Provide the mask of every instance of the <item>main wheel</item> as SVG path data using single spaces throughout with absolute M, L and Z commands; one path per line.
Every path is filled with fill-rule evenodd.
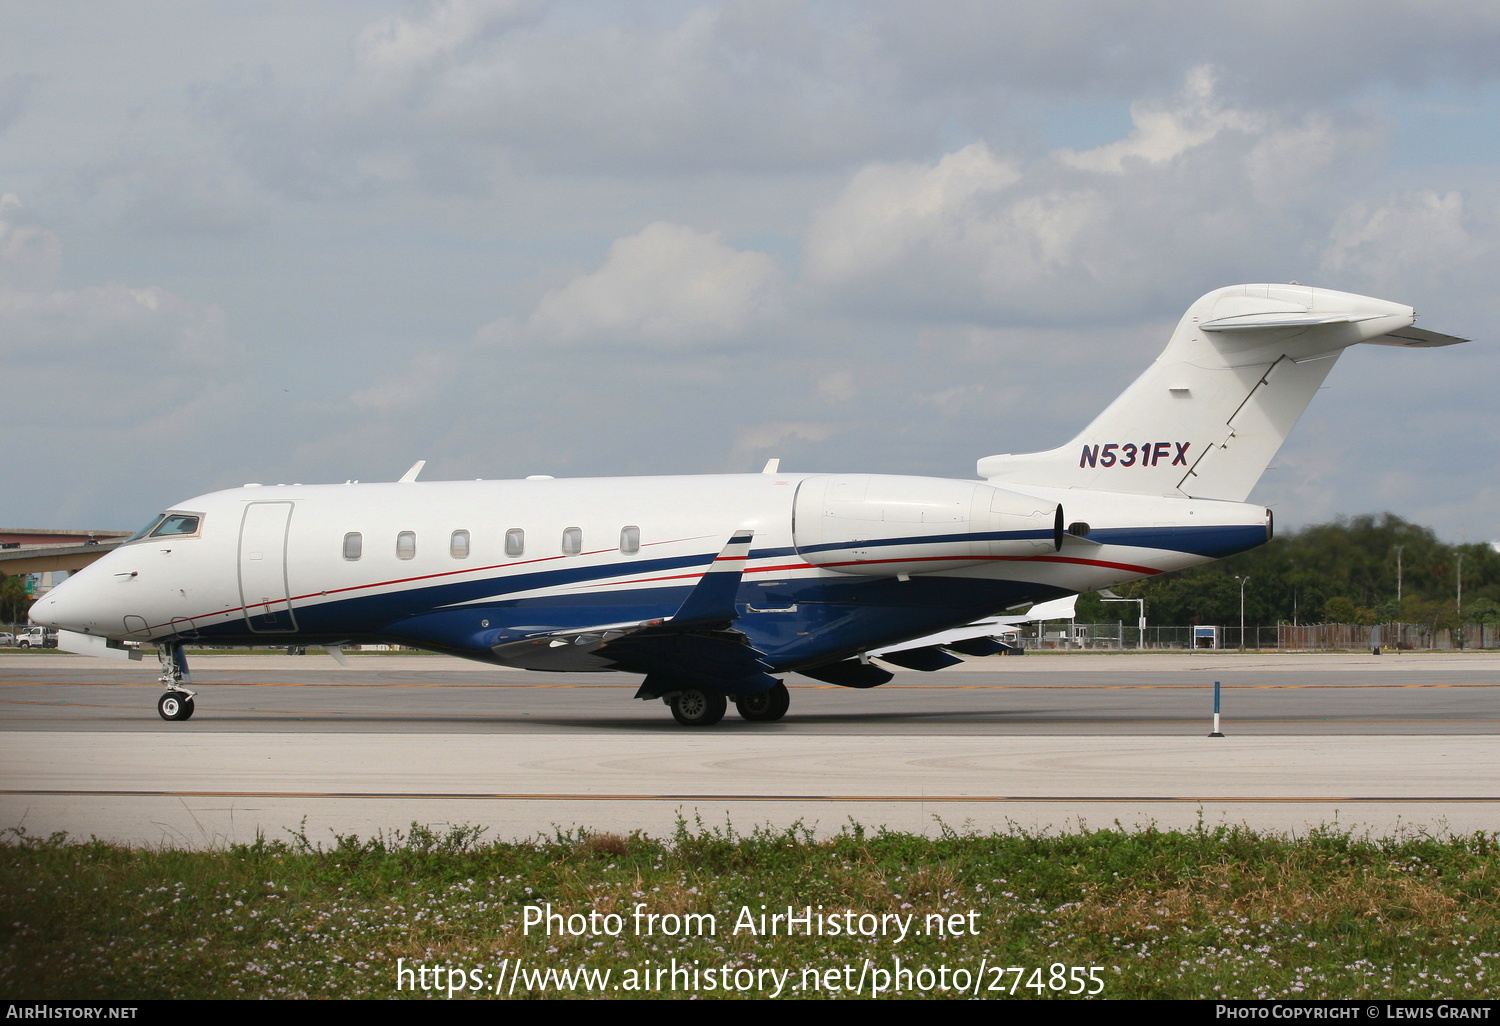
M 711 726 L 718 723 L 723 717 L 727 709 L 727 699 L 723 694 L 696 688 L 689 688 L 677 694 L 671 701 L 670 705 L 674 718 L 683 726 Z
M 191 697 L 172 692 L 167 692 L 161 696 L 158 702 L 158 713 L 164 720 L 173 721 L 185 721 L 193 716 L 194 708 L 194 702 Z
M 784 683 L 778 682 L 769 690 L 755 694 L 736 697 L 735 702 L 738 713 L 743 719 L 753 722 L 773 722 L 782 718 L 788 710 L 790 700 L 788 691 Z

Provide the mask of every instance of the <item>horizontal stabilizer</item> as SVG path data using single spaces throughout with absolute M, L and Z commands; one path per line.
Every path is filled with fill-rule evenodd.
M 1373 344 L 1393 345 L 1411 348 L 1440 347 L 1471 341 L 1463 337 L 1442 334 L 1413 326 L 1405 328 L 1389 332 L 1378 338 L 1371 340 Z
M 1221 318 L 1200 323 L 1199 327 L 1204 331 L 1215 332 L 1231 332 L 1256 331 L 1280 328 L 1304 328 L 1323 325 L 1353 323 L 1361 319 L 1346 313 L 1329 314 L 1276 312 Z

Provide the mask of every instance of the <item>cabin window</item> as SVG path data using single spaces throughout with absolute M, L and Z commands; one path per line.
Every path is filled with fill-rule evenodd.
M 577 556 L 582 550 L 581 527 L 567 527 L 563 532 L 562 539 L 562 551 L 564 555 Z
M 399 533 L 397 537 L 396 554 L 399 559 L 408 560 L 414 558 L 416 549 L 416 542 L 415 533 L 410 531 L 404 531 Z
M 515 557 L 520 556 L 524 553 L 525 544 L 524 529 L 510 529 L 506 531 L 505 542 L 505 551 L 507 556 Z
M 470 532 L 466 530 L 457 530 L 452 533 L 450 541 L 450 555 L 457 559 L 467 559 L 470 553 Z
M 343 555 L 346 560 L 357 560 L 361 558 L 362 552 L 362 534 L 358 532 L 346 533 L 343 542 Z
M 622 528 L 620 538 L 620 551 L 625 554 L 636 554 L 640 548 L 640 530 L 638 526 L 631 525 Z

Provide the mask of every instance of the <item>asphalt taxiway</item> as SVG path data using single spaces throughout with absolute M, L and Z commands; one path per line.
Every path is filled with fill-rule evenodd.
M 312 840 L 425 825 L 480 824 L 496 837 L 529 837 L 572 828 L 669 834 L 679 821 L 748 829 L 797 823 L 827 834 L 851 822 L 917 831 L 1239 824 L 1298 833 L 1328 823 L 1355 830 L 1460 833 L 1500 828 L 1500 655 L 1483 653 L 1386 655 L 1067 654 L 987 659 L 933 674 L 903 673 L 879 690 L 849 691 L 791 677 L 792 711 L 779 724 L 745 724 L 732 712 L 714 729 L 679 728 L 661 703 L 631 702 L 635 682 L 621 674 L 529 674 L 420 655 L 355 655 L 346 671 L 322 655 L 199 656 L 193 663 L 198 712 L 184 724 L 157 718 L 153 662 L 115 663 L 57 654 L 0 656 L 0 826 L 146 844 L 216 845 L 302 830 Z M 1223 738 L 1208 738 L 1214 680 L 1223 682 Z

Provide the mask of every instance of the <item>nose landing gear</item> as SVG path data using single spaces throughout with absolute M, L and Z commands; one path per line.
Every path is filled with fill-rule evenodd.
M 186 658 L 180 643 L 159 643 L 157 647 L 159 661 L 162 671 L 159 680 L 167 690 L 159 699 L 157 705 L 159 715 L 166 721 L 185 721 L 193 715 L 195 692 L 185 687 L 191 680 Z
M 186 692 L 166 692 L 159 699 L 157 705 L 159 714 L 164 720 L 173 721 L 180 721 L 189 719 L 194 711 L 194 699 Z

